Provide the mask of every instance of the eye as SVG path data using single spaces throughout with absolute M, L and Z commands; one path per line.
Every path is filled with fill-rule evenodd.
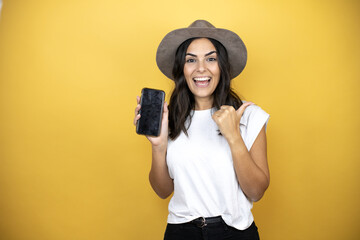
M 217 59 L 213 57 L 211 57 L 206 60 L 211 62 L 212 61 L 216 61 Z
M 195 59 L 189 58 L 191 59 L 187 59 L 186 61 L 187 63 L 191 63 L 195 62 Z

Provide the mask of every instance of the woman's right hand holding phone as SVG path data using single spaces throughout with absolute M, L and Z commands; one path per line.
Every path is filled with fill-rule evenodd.
M 168 104 L 165 102 L 163 106 L 163 110 L 161 128 L 159 137 L 146 136 L 152 145 L 152 164 L 151 169 L 149 175 L 149 180 L 152 187 L 159 197 L 165 199 L 173 192 L 174 188 L 173 180 L 170 177 L 166 162 L 166 156 L 168 137 Z M 141 97 L 137 96 L 137 106 L 135 109 L 135 113 L 134 124 L 136 127 L 137 121 L 142 117 L 139 113 L 141 107 L 140 102 L 140 98 Z
M 166 151 L 167 147 L 168 135 L 168 105 L 165 101 L 163 108 L 163 111 L 161 127 L 160 135 L 158 137 L 150 136 L 146 136 L 147 138 L 151 143 L 154 150 L 162 151 Z M 139 113 L 141 107 L 140 102 L 140 98 L 141 97 L 137 96 L 137 105 L 135 109 L 135 113 L 134 124 L 136 127 L 137 121 L 142 117 Z

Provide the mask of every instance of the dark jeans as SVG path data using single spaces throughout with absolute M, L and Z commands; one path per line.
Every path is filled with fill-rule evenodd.
M 220 222 L 214 223 L 206 225 L 208 226 L 200 227 L 192 223 L 174 224 L 167 224 L 166 231 L 165 230 L 164 240 L 226 240 L 260 240 L 257 228 L 254 221 L 250 227 L 242 231 L 229 226 L 223 221 Z

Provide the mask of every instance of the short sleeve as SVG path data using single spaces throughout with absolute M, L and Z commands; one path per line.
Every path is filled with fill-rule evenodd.
M 267 128 L 267 125 L 270 115 L 260 108 L 259 106 L 255 105 L 251 105 L 246 108 L 244 112 L 240 123 L 241 123 L 240 127 L 242 136 L 246 146 L 249 151 L 254 143 L 262 128 L 265 124 L 265 132 Z

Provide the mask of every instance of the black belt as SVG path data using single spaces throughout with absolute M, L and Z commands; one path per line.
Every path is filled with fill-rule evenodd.
M 216 216 L 218 217 L 207 217 L 209 218 L 200 217 L 191 221 L 190 223 L 192 223 L 196 225 L 201 228 L 207 226 L 207 224 L 209 224 L 223 222 L 223 220 L 221 216 Z

